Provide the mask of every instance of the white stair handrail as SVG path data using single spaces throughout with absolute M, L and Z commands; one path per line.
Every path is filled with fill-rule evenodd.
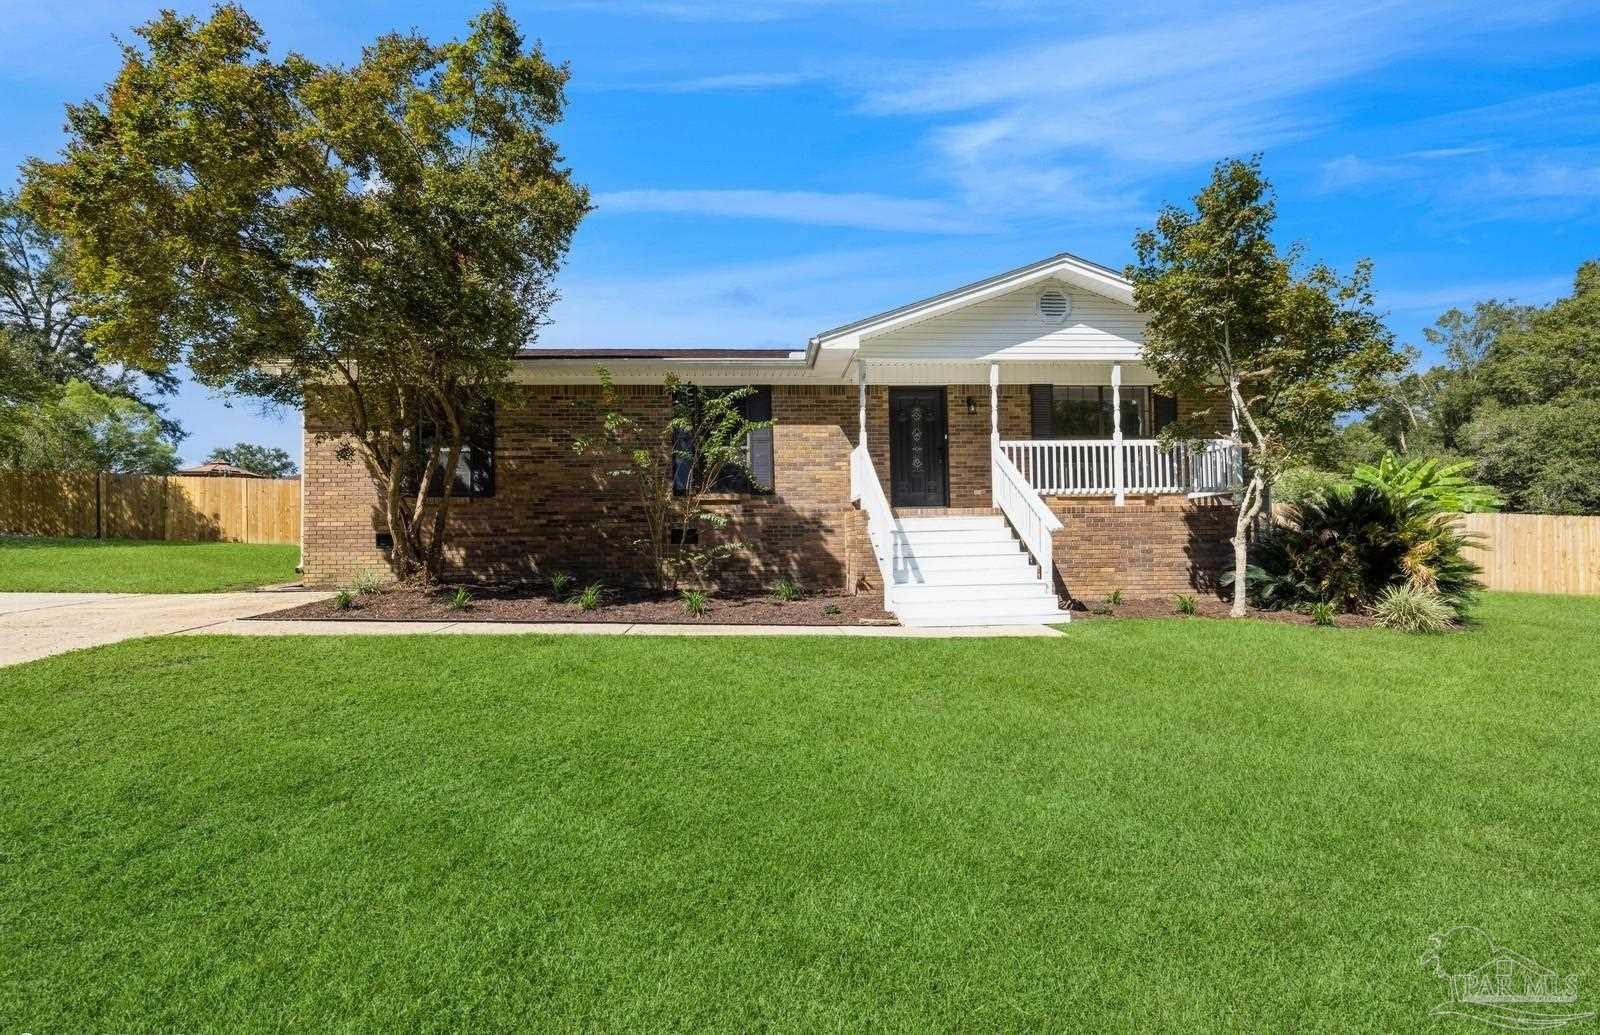
M 993 504 L 1004 514 L 1040 569 L 1042 581 L 1051 582 L 1053 578 L 1053 532 L 1062 530 L 1063 524 L 1050 510 L 1012 461 L 1008 458 L 997 440 L 991 440 L 991 483 Z
M 894 533 L 898 526 L 887 498 L 878 479 L 871 457 L 864 443 L 851 451 L 851 501 L 859 503 L 868 520 L 869 537 L 878 566 L 883 587 L 885 611 L 893 612 L 892 601 L 895 582 L 893 571 L 893 552 L 897 547 Z

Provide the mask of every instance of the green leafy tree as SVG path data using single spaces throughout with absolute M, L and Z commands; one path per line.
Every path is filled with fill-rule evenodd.
M 599 370 L 601 389 L 594 431 L 573 437 L 573 452 L 605 461 L 596 477 L 601 488 L 625 487 L 643 515 L 645 535 L 633 542 L 649 561 L 652 586 L 669 591 L 685 580 L 705 584 L 717 564 L 732 555 L 741 544 L 713 534 L 725 530 L 728 517 L 708 506 L 709 498 L 734 486 L 753 488 L 756 480 L 749 464 L 748 445 L 751 434 L 772 426 L 772 422 L 748 420 L 740 403 L 755 392 L 750 386 L 728 390 L 706 389 L 668 376 L 663 389 L 671 404 L 670 417 L 657 425 L 642 420 L 622 407 L 609 371 Z
M 1560 514 L 1600 514 L 1600 399 L 1579 399 L 1564 404 L 1554 403 L 1507 407 L 1492 403 L 1481 408 L 1462 431 L 1464 445 L 1476 462 L 1475 474 L 1504 495 L 1508 509 L 1521 512 Z
M 277 447 L 269 447 L 247 442 L 239 442 L 232 446 L 216 448 L 212 452 L 209 460 L 230 464 L 251 472 L 272 478 L 285 478 L 298 474 L 298 467 L 286 451 Z
M 68 107 L 68 142 L 60 161 L 29 163 L 23 200 L 40 222 L 71 241 L 71 272 L 97 348 L 116 359 L 160 369 L 184 361 L 204 385 L 291 405 L 307 404 L 340 430 L 343 455 L 361 460 L 379 488 L 400 576 L 437 573 L 452 499 L 449 480 L 430 497 L 435 470 L 454 470 L 463 444 L 463 412 L 503 387 L 517 351 L 529 344 L 554 297 L 553 277 L 588 204 L 587 191 L 573 182 L 547 129 L 562 117 L 568 72 L 528 45 L 502 4 L 474 18 L 464 39 L 437 45 L 417 35 L 383 35 L 350 66 L 320 64 L 296 54 L 272 58 L 260 26 L 238 5 L 224 3 L 204 22 L 167 12 L 135 30 L 140 43 L 124 47 L 122 69 L 98 100 Z
M 1402 370 L 1404 361 L 1371 304 L 1370 263 L 1362 260 L 1348 279 L 1319 263 L 1301 271 L 1298 246 L 1280 252 L 1270 237 L 1277 212 L 1270 185 L 1261 174 L 1259 158 L 1218 163 L 1209 184 L 1194 199 L 1193 211 L 1168 204 L 1159 213 L 1154 227 L 1135 236 L 1136 264 L 1128 268 L 1137 307 L 1149 316 L 1144 356 L 1168 393 L 1207 394 L 1221 387 L 1224 401 L 1238 417 L 1235 438 L 1246 459 L 1247 478 L 1240 497 L 1233 543 L 1236 572 L 1247 570 L 1248 530 L 1260 511 L 1269 488 L 1283 472 L 1306 463 L 1326 442 L 1336 417 L 1381 395 L 1382 380 Z M 1169 438 L 1200 438 L 1217 415 L 1204 409 L 1169 430 Z M 1247 597 L 1243 578 L 1234 583 L 1233 615 L 1244 615 Z
M 72 380 L 85 381 L 101 392 L 135 399 L 160 413 L 162 408 L 154 397 L 175 392 L 178 379 L 166 371 L 140 369 L 120 363 L 104 364 L 87 336 L 88 324 L 72 281 L 66 243 L 59 235 L 48 231 L 20 206 L 14 194 L 0 194 L 0 325 L 10 340 L 6 361 L 13 370 L 26 370 L 48 382 L 62 387 Z M 168 438 L 176 444 L 184 435 L 178 423 L 162 416 Z
M 1418 375 L 1423 424 L 1432 432 L 1422 451 L 1447 453 L 1461 448 L 1460 432 L 1478 406 L 1494 394 L 1493 359 L 1503 351 L 1501 343 L 1505 336 L 1525 326 L 1536 311 L 1533 307 L 1492 299 L 1477 303 L 1470 313 L 1451 308 L 1423 332 L 1426 342 L 1443 355 L 1446 362 Z M 1390 434 L 1390 443 L 1398 449 L 1399 441 Z
M 1600 399 L 1600 259 L 1584 263 L 1575 274 L 1573 293 L 1548 306 L 1532 310 L 1528 317 L 1503 330 L 1483 365 L 1487 396 L 1504 405 L 1512 406 Z
M 0 432 L 0 466 L 20 469 L 77 472 L 167 474 L 176 471 L 178 456 L 155 411 L 132 398 L 102 393 L 86 382 L 73 380 L 58 394 L 1 415 L 5 429 Z

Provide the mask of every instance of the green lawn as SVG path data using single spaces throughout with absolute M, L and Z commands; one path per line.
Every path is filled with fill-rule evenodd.
M 228 543 L 191 543 L 152 541 L 0 537 L 0 592 L 115 592 L 148 593 L 206 592 L 245 588 L 292 580 L 299 555 L 299 546 Z
M 64 656 L 0 672 L 0 1031 L 524 1029 L 781 1029 L 1482 1030 L 1427 1017 L 1444 985 L 1418 965 L 1431 933 L 1462 923 L 1581 981 L 1583 1010 L 1600 1004 L 1600 600 L 1498 596 L 1484 604 L 1480 629 L 1444 638 L 1217 621 L 1083 622 L 1052 640 L 746 639 L 594 637 L 164 638 Z

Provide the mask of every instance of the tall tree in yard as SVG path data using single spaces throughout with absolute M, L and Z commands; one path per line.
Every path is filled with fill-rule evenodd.
M 238 442 L 232 446 L 215 448 L 211 454 L 209 460 L 233 465 L 268 478 L 287 478 L 298 474 L 298 468 L 288 453 L 281 448 L 264 446 L 248 442 Z
M 1299 463 L 1326 438 L 1336 416 L 1381 396 L 1384 382 L 1405 364 L 1371 302 L 1369 262 L 1362 260 L 1347 279 L 1321 263 L 1302 270 L 1298 245 L 1280 252 L 1270 236 L 1276 216 L 1273 193 L 1255 158 L 1221 162 L 1190 210 L 1169 205 L 1160 210 L 1155 226 L 1134 238 L 1137 263 L 1129 268 L 1137 307 L 1149 317 L 1144 355 L 1166 391 L 1185 395 L 1217 393 L 1238 420 L 1234 435 L 1246 459 L 1247 478 L 1239 500 L 1234 537 L 1233 615 L 1245 614 L 1248 532 L 1277 476 Z M 1199 438 L 1219 414 L 1201 410 L 1168 431 L 1176 438 Z
M 437 45 L 415 35 L 383 35 L 351 66 L 322 65 L 295 54 L 273 59 L 259 25 L 238 5 L 222 5 L 204 22 L 166 12 L 135 31 L 143 44 L 125 47 L 122 70 L 99 99 L 68 108 L 69 141 L 60 162 L 30 164 L 23 201 L 41 222 L 71 240 L 72 272 L 101 351 L 141 366 L 186 362 L 202 384 L 290 405 L 313 404 L 350 432 L 350 446 L 379 485 L 400 575 L 433 572 L 440 562 L 453 483 L 435 472 L 456 470 L 468 409 L 504 386 L 516 351 L 529 344 L 554 298 L 552 280 L 589 199 L 573 180 L 547 130 L 562 117 L 567 72 L 529 44 L 498 3 L 473 20 L 465 39 Z

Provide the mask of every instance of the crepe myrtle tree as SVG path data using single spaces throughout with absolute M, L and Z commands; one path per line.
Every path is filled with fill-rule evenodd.
M 1362 259 L 1346 279 L 1322 263 L 1303 268 L 1298 244 L 1280 252 L 1270 237 L 1276 215 L 1274 193 L 1256 157 L 1219 162 L 1208 185 L 1195 196 L 1192 210 L 1171 205 L 1161 208 L 1154 227 L 1134 236 L 1136 263 L 1128 268 L 1137 307 L 1148 316 L 1144 356 L 1166 392 L 1214 396 L 1218 388 L 1237 421 L 1232 434 L 1246 461 L 1246 480 L 1239 498 L 1234 536 L 1233 616 L 1245 615 L 1248 533 L 1273 483 L 1284 471 L 1301 463 L 1331 434 L 1337 416 L 1380 398 L 1385 380 L 1404 368 L 1404 359 L 1371 303 L 1371 262 Z M 1196 439 L 1219 414 L 1201 409 L 1167 431 L 1171 438 Z
M 552 279 L 589 202 L 547 132 L 562 117 L 567 68 L 550 63 L 498 3 L 471 21 L 465 38 L 437 45 L 417 35 L 382 35 L 350 66 L 270 56 L 261 27 L 238 5 L 224 4 L 203 21 L 166 12 L 135 30 L 139 43 L 124 46 L 121 70 L 98 99 L 68 107 L 68 141 L 58 162 L 33 161 L 25 168 L 24 204 L 42 223 L 71 240 L 72 276 L 100 352 L 142 367 L 186 363 L 202 384 L 287 405 L 310 404 L 349 432 L 340 450 L 359 456 L 380 489 L 398 575 L 429 577 L 440 563 L 453 482 L 434 473 L 457 467 L 467 410 L 503 387 L 516 352 L 529 343 L 554 298 Z
M 638 505 L 644 520 L 644 535 L 632 543 L 649 562 L 651 585 L 658 590 L 676 589 L 684 580 L 703 586 L 715 566 L 733 554 L 740 544 L 726 539 L 702 543 L 700 531 L 722 531 L 728 524 L 727 516 L 708 507 L 711 498 L 726 491 L 759 490 L 748 458 L 751 434 L 773 427 L 773 421 L 748 419 L 743 401 L 755 393 L 754 387 L 704 388 L 668 375 L 662 387 L 671 409 L 663 422 L 644 420 L 623 408 L 610 371 L 599 367 L 600 392 L 589 430 L 572 438 L 573 453 L 600 461 L 594 476 L 599 488 L 624 490 Z

